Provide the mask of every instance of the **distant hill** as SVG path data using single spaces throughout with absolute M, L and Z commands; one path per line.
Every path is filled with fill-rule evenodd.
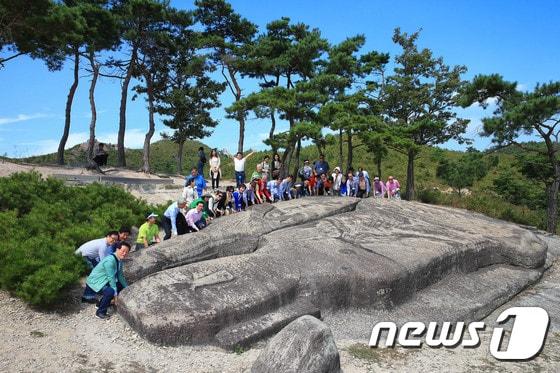
M 545 228 L 545 209 L 532 203 L 532 209 L 522 203 L 514 204 L 510 195 L 506 196 L 495 184 L 496 179 L 508 175 L 514 178 L 517 188 L 534 189 L 534 184 L 518 172 L 515 165 L 515 157 L 518 152 L 515 148 L 506 149 L 483 156 L 489 166 L 489 173 L 470 188 L 465 195 L 459 196 L 452 188 L 436 176 L 436 170 L 440 160 L 460 157 L 464 153 L 437 148 L 425 147 L 415 164 L 416 182 L 419 200 L 430 203 L 447 205 L 481 212 L 490 216 L 523 224 L 532 225 L 541 228 Z M 151 145 L 151 164 L 153 173 L 176 174 L 176 160 L 177 144 L 167 140 L 160 140 Z M 406 156 L 391 150 L 382 163 L 382 178 L 386 179 L 388 175 L 392 175 L 398 179 L 404 188 L 406 184 Z M 209 147 L 198 141 L 187 141 L 184 148 L 182 175 L 186 175 L 192 167 L 196 165 L 198 147 L 203 146 L 208 157 L 210 151 Z M 358 141 L 354 153 L 353 168 L 363 167 L 373 176 L 376 172 L 374 159 Z M 86 158 L 85 151 L 86 147 L 82 144 L 66 150 L 65 155 L 68 164 L 74 166 L 83 166 Z M 126 149 L 127 168 L 139 170 L 142 160 L 142 149 Z M 56 153 L 20 159 L 23 161 L 36 164 L 54 164 L 56 160 Z M 338 145 L 330 145 L 326 147 L 325 155 L 332 169 L 338 165 Z M 233 163 L 228 156 L 221 154 L 223 178 L 233 179 Z M 257 152 L 247 162 L 246 169 L 249 174 L 266 154 L 272 156 L 271 152 Z M 307 158 L 313 161 L 319 156 L 316 146 L 306 146 L 301 151 L 301 162 Z M 108 164 L 113 167 L 116 162 L 116 148 L 108 145 L 109 155 Z M 208 165 L 204 176 L 208 178 Z M 544 190 L 544 186 L 539 184 L 537 188 Z M 346 158 L 346 145 L 343 150 Z M 293 164 L 289 171 L 293 171 Z

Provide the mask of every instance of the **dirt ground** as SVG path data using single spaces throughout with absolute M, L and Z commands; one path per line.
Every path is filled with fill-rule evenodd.
M 248 372 L 266 342 L 261 342 L 249 350 L 232 352 L 209 346 L 196 346 L 164 347 L 151 344 L 140 338 L 117 314 L 105 321 L 94 318 L 95 306 L 80 303 L 80 288 L 76 288 L 71 297 L 53 311 L 41 312 L 31 309 L 18 299 L 0 290 L 0 372 L 230 372 Z M 343 371 L 348 373 L 369 372 L 474 372 L 560 372 L 560 331 L 555 327 L 550 329 L 544 349 L 535 360 L 527 362 L 504 362 L 496 360 L 489 352 L 491 328 L 479 334 L 482 342 L 479 348 L 459 348 L 452 349 L 423 347 L 419 349 L 392 348 L 374 349 L 367 348 L 367 340 L 337 340 Z M 559 302 L 548 294 L 546 289 L 558 289 L 560 282 L 560 272 L 555 265 L 545 276 L 541 282 L 529 288 L 500 309 L 534 300 L 536 295 L 547 297 L 550 302 Z M 491 325 L 496 318 L 495 313 L 487 318 L 487 323 Z

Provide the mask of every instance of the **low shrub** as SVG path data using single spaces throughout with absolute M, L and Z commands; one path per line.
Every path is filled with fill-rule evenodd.
M 162 211 L 162 206 L 150 206 L 134 197 L 119 187 L 94 184 L 83 187 L 70 187 L 55 179 L 42 179 L 39 173 L 17 173 L 5 178 L 0 178 L 0 216 L 5 228 L 3 242 L 0 248 L 0 288 L 7 290 L 35 306 L 47 306 L 59 300 L 72 285 L 76 284 L 85 271 L 85 266 L 81 258 L 73 254 L 77 247 L 89 240 L 102 237 L 109 230 L 117 229 L 123 225 L 139 225 L 148 211 Z

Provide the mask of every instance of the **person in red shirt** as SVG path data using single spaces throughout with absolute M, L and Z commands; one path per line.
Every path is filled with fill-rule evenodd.
M 328 179 L 326 174 L 322 174 L 318 182 L 317 187 L 317 194 L 320 195 L 330 195 L 330 193 L 332 186 L 332 181 Z
M 267 178 L 264 176 L 261 178 L 256 180 L 257 182 L 257 193 L 259 196 L 261 201 L 263 202 L 268 201 L 268 202 L 272 202 L 272 198 L 270 192 L 267 188 L 267 181 L 266 183 Z
M 314 196 L 317 195 L 317 189 L 316 191 L 317 183 L 317 177 L 315 171 L 313 171 L 313 172 L 309 179 L 308 180 L 307 188 L 310 196 Z

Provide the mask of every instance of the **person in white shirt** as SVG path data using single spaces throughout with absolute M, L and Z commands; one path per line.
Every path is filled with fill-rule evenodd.
M 264 177 L 265 174 L 268 180 L 270 177 L 270 157 L 267 155 L 265 155 L 262 162 L 260 164 L 262 168 L 262 173 Z
M 233 159 L 234 161 L 234 165 L 235 175 L 237 187 L 241 186 L 240 185 L 245 183 L 245 163 L 246 161 L 254 152 L 249 153 L 247 156 L 243 157 L 243 154 L 239 151 Z
M 101 259 L 105 257 L 105 253 L 108 247 L 116 243 L 120 234 L 116 231 L 109 231 L 105 237 L 89 241 L 81 245 L 75 252 L 76 255 L 81 255 L 86 262 L 90 270 L 94 268 L 100 261 Z
M 333 196 L 339 196 L 342 183 L 342 174 L 340 168 L 341 167 L 335 167 L 334 171 L 332 175 L 333 182 L 332 184 Z
M 219 188 L 219 183 L 221 175 L 220 162 L 220 158 L 218 154 L 216 149 L 212 149 L 210 155 L 210 159 L 209 163 L 210 167 L 210 177 L 212 181 L 212 189 L 214 190 Z
M 187 180 L 188 184 L 184 187 L 182 195 L 182 198 L 186 201 L 188 206 L 192 202 L 199 197 L 197 190 L 195 186 L 195 178 L 191 178 Z

